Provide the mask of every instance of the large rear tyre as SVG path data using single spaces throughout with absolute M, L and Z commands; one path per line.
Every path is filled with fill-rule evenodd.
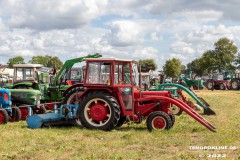
M 79 104 L 80 100 L 80 98 L 79 98 L 82 93 L 84 92 L 84 88 L 76 87 L 78 88 L 75 88 L 69 91 L 66 95 L 63 101 L 63 104 Z
M 76 87 L 78 88 L 75 88 L 68 92 L 63 101 L 62 104 L 79 104 L 80 102 L 80 95 L 84 92 L 84 88 Z M 79 119 L 74 119 L 69 122 L 69 123 L 76 126 L 81 126 L 81 123 Z
M 17 122 L 21 120 L 21 112 L 19 108 L 17 107 L 12 107 L 12 116 L 10 116 L 9 121 L 12 122 Z
M 7 124 L 8 120 L 8 114 L 6 110 L 4 109 L 0 109 L 0 124 Z
M 149 131 L 158 130 L 169 130 L 172 126 L 172 122 L 170 116 L 165 113 L 165 112 L 160 111 L 156 111 L 152 113 L 148 116 L 147 121 L 147 127 Z
M 120 109 L 118 104 L 115 98 L 106 93 L 102 92 L 94 92 L 86 95 L 81 101 L 79 106 L 81 106 L 78 111 L 79 117 L 80 120 L 83 126 L 89 129 L 95 129 L 109 131 L 111 130 L 117 125 L 120 118 Z
M 124 116 L 120 117 L 120 118 L 116 126 L 116 127 L 120 127 L 127 121 L 127 117 L 125 116 Z
M 239 88 L 238 81 L 239 80 L 235 79 L 231 81 L 231 89 L 234 90 L 238 90 Z
M 213 80 L 208 80 L 206 83 L 206 88 L 209 90 L 214 90 L 214 84 Z

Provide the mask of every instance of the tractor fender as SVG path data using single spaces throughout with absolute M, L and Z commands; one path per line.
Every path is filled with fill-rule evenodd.
M 160 103 L 165 102 L 167 102 L 175 105 L 181 109 L 185 112 L 190 116 L 196 120 L 207 128 L 211 131 L 215 132 L 216 130 L 216 128 L 211 124 L 195 111 L 190 107 L 186 104 L 180 100 L 176 98 L 165 97 L 161 96 L 151 96 L 153 97 L 139 98 L 138 100 L 139 102 L 150 101 L 154 99 L 155 101 L 159 101 Z
M 100 92 L 104 92 L 112 94 L 113 91 L 111 89 L 105 88 L 97 88 L 99 89 L 93 88 L 88 88 L 84 90 L 78 98 L 81 99 L 83 98 L 81 97 L 83 97 L 90 93 L 91 92 L 95 92 L 96 91 Z M 73 87 L 72 89 L 76 88 L 77 87 Z
M 12 88 L 15 89 L 13 88 L 18 88 L 20 86 L 32 87 L 33 86 L 33 82 L 18 82 L 14 84 Z

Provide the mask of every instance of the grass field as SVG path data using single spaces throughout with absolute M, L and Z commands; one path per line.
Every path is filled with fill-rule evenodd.
M 162 160 L 169 159 L 208 159 L 207 157 L 221 156 L 226 157 L 218 159 L 240 159 L 240 91 L 210 91 L 204 90 L 196 93 L 207 101 L 211 107 L 217 114 L 216 116 L 205 116 L 217 129 L 216 134 L 210 131 L 186 114 L 176 117 L 176 122 L 174 126 L 171 130 L 161 132 L 157 131 L 149 133 L 144 122 L 140 125 L 132 124 L 126 124 L 119 128 L 108 132 L 92 130 L 76 127 L 58 127 L 35 129 L 28 129 L 26 122 L 9 123 L 6 125 L 0 125 L 0 159 L 37 159 L 41 160 L 62 159 L 158 159 Z M 227 146 L 227 149 L 214 150 L 208 149 L 204 150 L 200 149 L 190 149 L 190 146 Z

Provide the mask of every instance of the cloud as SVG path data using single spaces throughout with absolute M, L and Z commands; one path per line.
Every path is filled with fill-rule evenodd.
M 6 59 L 18 55 L 22 55 L 28 58 L 32 55 L 47 55 L 58 56 L 62 61 L 92 53 L 101 53 L 105 57 L 110 57 L 136 59 L 152 58 L 156 60 L 160 67 L 166 62 L 164 61 L 174 57 L 180 58 L 185 64 L 196 58 L 201 56 L 204 51 L 213 48 L 213 44 L 221 37 L 227 37 L 231 39 L 240 47 L 239 24 L 239 2 L 234 0 L 228 1 L 194 1 L 186 0 L 180 1 L 174 0 L 166 1 L 144 0 L 125 0 L 121 1 L 105 0 L 100 1 L 70 0 L 66 1 L 60 0 L 39 1 L 29 0 L 7 0 L 5 1 L 0 1 L 0 30 L 1 34 L 0 39 L 0 56 Z
M 191 48 L 192 43 L 191 45 L 191 43 L 181 42 L 176 42 L 172 44 L 171 47 L 172 51 L 177 54 L 181 54 L 187 56 L 189 56 L 189 54 L 193 54 L 195 53 L 194 49 Z
M 105 10 L 107 4 L 107 0 L 96 1 L 92 0 L 85 1 L 83 0 L 71 0 L 65 1 L 55 0 L 45 1 L 23 0 L 13 0 L 11 1 L 1 1 L 0 4 L 1 8 L 0 15 L 6 15 L 5 20 L 11 28 L 29 28 L 39 30 L 61 29 L 72 28 L 76 28 L 81 27 L 87 24 L 93 19 L 103 14 Z
M 104 39 L 110 44 L 113 46 L 117 47 L 130 46 L 139 44 L 143 43 L 144 34 L 142 34 L 142 30 L 141 26 L 136 23 L 132 21 L 129 21 L 126 20 L 122 21 L 113 21 L 110 26 L 111 27 L 111 31 L 105 35 Z
M 146 11 L 147 9 L 149 13 L 156 15 L 163 15 L 168 16 L 182 11 L 186 11 L 190 13 L 192 12 L 205 11 L 209 10 L 216 11 L 223 14 L 221 18 L 224 20 L 227 20 L 240 21 L 240 19 L 238 15 L 240 14 L 239 5 L 240 7 L 240 1 L 236 0 L 227 1 L 223 0 L 213 1 L 205 0 L 197 1 L 185 0 L 181 1 L 177 0 L 161 1 L 158 1 L 150 0 L 149 3 L 145 5 Z

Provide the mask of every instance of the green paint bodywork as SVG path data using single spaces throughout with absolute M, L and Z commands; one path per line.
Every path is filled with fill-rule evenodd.
M 41 92 L 39 90 L 21 89 L 10 89 L 12 97 L 14 100 L 19 102 L 23 104 L 35 105 L 40 103 L 41 96 Z
M 192 91 L 185 87 L 179 84 L 171 83 L 164 83 L 166 84 L 161 84 L 156 87 L 155 89 L 156 91 L 163 90 L 170 90 L 172 91 L 173 89 L 174 93 L 173 91 L 174 95 L 174 97 L 178 97 L 175 94 L 179 94 L 177 93 L 177 89 L 179 89 L 184 91 L 195 100 L 196 100 L 203 109 L 207 109 L 208 107 L 195 95 Z M 166 87 L 176 87 L 174 88 L 164 88 Z
M 62 97 L 62 93 L 68 88 L 71 86 L 67 85 L 63 85 L 62 83 L 67 77 L 69 72 L 74 64 L 79 63 L 84 61 L 84 58 L 97 58 L 102 56 L 99 54 L 92 54 L 94 55 L 89 55 L 84 57 L 67 60 L 64 64 L 61 69 L 55 77 L 47 72 L 35 72 L 35 80 L 26 80 L 14 83 L 14 84 L 8 86 L 16 89 L 11 89 L 11 91 L 15 98 L 16 99 L 25 103 L 26 104 L 31 104 L 33 105 L 39 103 L 35 97 L 40 97 L 41 103 L 43 103 L 51 101 L 63 101 L 61 100 L 65 97 Z
M 204 85 L 204 81 L 202 80 L 194 80 L 189 78 L 185 78 L 183 79 L 185 82 L 189 87 L 193 87 L 195 85 L 200 89 L 202 89 Z

